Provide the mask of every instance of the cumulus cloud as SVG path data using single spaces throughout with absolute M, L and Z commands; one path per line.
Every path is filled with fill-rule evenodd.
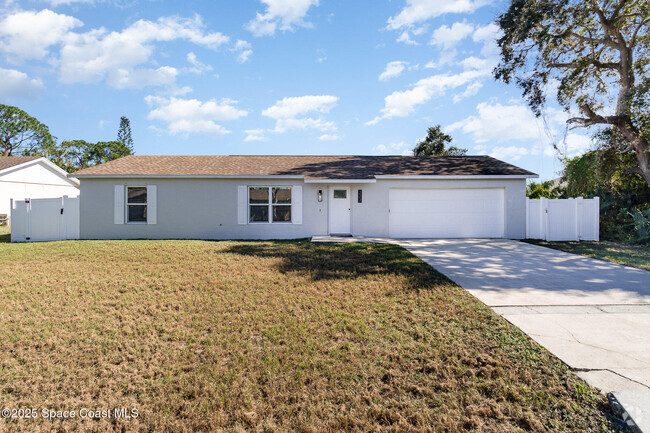
M 237 54 L 237 59 L 240 63 L 244 63 L 248 61 L 253 52 L 251 44 L 249 42 L 242 40 L 237 40 L 237 41 L 233 49 Z
M 337 130 L 337 126 L 334 122 L 326 120 L 324 116 L 335 106 L 339 99 L 338 97 L 330 95 L 307 95 L 298 97 L 287 97 L 277 101 L 275 104 L 262 111 L 262 115 L 275 120 L 275 124 L 274 128 L 267 131 L 273 133 L 283 133 L 292 130 L 315 130 L 324 132 Z M 256 132 L 255 137 L 261 134 Z
M 247 112 L 236 107 L 237 101 L 229 99 L 213 100 L 203 102 L 196 99 L 185 99 L 173 97 L 167 98 L 150 95 L 144 98 L 148 105 L 152 108 L 148 115 L 149 120 L 158 120 L 166 123 L 168 133 L 173 134 L 183 134 L 202 133 L 219 136 L 231 132 L 217 122 L 231 121 L 246 116 Z
M 449 49 L 453 47 L 461 41 L 473 33 L 474 29 L 474 26 L 465 22 L 457 22 L 450 26 L 444 25 L 435 30 L 432 35 L 431 44 L 439 46 L 445 49 Z
M 311 6 L 318 6 L 320 0 L 260 0 L 266 5 L 266 9 L 265 13 L 257 13 L 255 18 L 247 24 L 247 29 L 252 32 L 255 36 L 272 36 L 277 30 L 286 31 L 293 30 L 295 26 L 308 27 L 312 25 L 304 19 Z
M 318 139 L 322 141 L 335 141 L 339 139 L 340 137 L 336 134 L 324 134 L 318 137 Z
M 489 0 L 407 0 L 406 6 L 401 10 L 399 14 L 388 19 L 388 28 L 394 30 L 411 26 L 448 13 L 471 13 L 480 7 L 489 3 Z
M 447 131 L 459 130 L 472 136 L 475 142 L 480 143 L 491 141 L 496 141 L 500 142 L 512 140 L 534 140 L 540 137 L 541 130 L 538 121 L 530 110 L 522 104 L 503 105 L 499 103 L 482 102 L 476 106 L 477 114 L 468 117 L 447 127 Z
M 380 120 L 396 117 L 406 117 L 414 112 L 416 106 L 426 103 L 435 96 L 443 95 L 447 90 L 469 85 L 482 79 L 487 75 L 484 71 L 470 70 L 472 71 L 465 71 L 455 75 L 443 74 L 434 75 L 416 82 L 411 89 L 403 91 L 396 91 L 385 97 L 385 107 L 381 110 L 381 114 L 365 124 L 369 125 L 377 124 Z
M 58 14 L 47 9 L 38 12 L 30 11 L 18 12 L 4 17 L 0 23 L 0 50 L 17 59 L 40 59 L 48 55 L 50 47 L 63 41 L 70 30 L 83 25 L 81 21 L 73 17 L 62 14 Z
M 374 147 L 373 148 L 373 152 L 377 154 L 387 155 L 390 154 L 397 154 L 406 156 L 413 154 L 412 146 L 407 143 L 402 141 L 403 142 L 396 142 L 385 145 L 386 144 L 380 144 Z
M 379 79 L 381 81 L 387 81 L 391 79 L 399 76 L 404 70 L 408 64 L 408 62 L 400 61 L 395 61 L 387 63 L 385 71 L 380 74 Z
M 139 76 L 149 74 L 159 78 L 154 83 L 168 84 L 172 73 L 170 67 L 162 70 L 141 69 L 136 68 L 150 61 L 154 50 L 154 42 L 185 40 L 192 43 L 214 49 L 229 41 L 228 37 L 218 32 L 204 32 L 202 20 L 198 15 L 191 19 L 172 17 L 159 18 L 156 22 L 140 20 L 120 32 L 109 32 L 102 28 L 83 33 L 68 33 L 61 49 L 60 67 L 59 74 L 61 81 L 67 83 L 82 82 L 87 83 L 100 81 L 108 76 L 107 83 L 122 83 L 122 87 L 137 87 L 137 80 L 124 82 L 124 77 Z
M 8 99 L 26 97 L 30 97 L 40 92 L 43 88 L 43 82 L 39 79 L 32 79 L 26 74 L 17 70 L 0 68 L 0 75 L 2 78 L 0 81 L 0 99 Z
M 198 60 L 197 56 L 192 52 L 187 53 L 187 61 L 193 66 L 188 69 L 191 73 L 202 74 L 205 72 L 210 71 L 214 68 L 209 65 L 203 63 Z
M 264 140 L 266 139 L 265 135 L 265 131 L 262 129 L 251 129 L 249 130 L 245 130 L 246 136 L 244 140 L 245 142 L 260 141 Z

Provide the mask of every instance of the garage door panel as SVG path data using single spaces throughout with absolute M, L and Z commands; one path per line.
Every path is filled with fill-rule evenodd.
M 399 238 L 420 237 L 444 238 L 483 237 L 504 237 L 504 188 L 487 188 L 485 189 L 390 189 L 389 196 L 390 215 L 389 220 L 389 233 L 391 237 Z

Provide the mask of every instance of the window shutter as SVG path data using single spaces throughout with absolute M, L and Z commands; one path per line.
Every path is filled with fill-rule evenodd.
M 157 185 L 147 185 L 147 224 L 157 224 Z
M 114 185 L 114 224 L 124 224 L 125 214 L 125 185 Z
M 248 189 L 246 185 L 239 185 L 238 188 L 238 224 L 248 224 Z
M 292 188 L 292 195 L 291 199 L 292 203 L 291 216 L 293 224 L 302 224 L 302 207 L 303 209 L 302 200 L 302 186 L 294 185 Z

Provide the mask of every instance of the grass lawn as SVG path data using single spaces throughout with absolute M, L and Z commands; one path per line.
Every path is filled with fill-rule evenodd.
M 603 241 L 599 242 L 588 241 L 574 242 L 550 242 L 538 240 L 525 240 L 524 242 L 551 248 L 611 262 L 650 271 L 650 247 L 620 242 Z
M 0 244 L 0 402 L 2 407 L 64 410 L 124 408 L 139 410 L 137 419 L 0 420 L 0 431 L 70 430 L 85 431 L 367 431 L 592 432 L 615 431 L 618 425 L 611 414 L 605 398 L 572 374 L 565 365 L 454 284 L 403 249 L 392 245 L 352 244 L 313 244 L 307 241 L 266 242 L 138 241 L 70 241 L 28 244 Z

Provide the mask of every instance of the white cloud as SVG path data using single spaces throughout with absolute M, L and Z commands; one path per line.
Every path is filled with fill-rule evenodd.
M 397 42 L 401 42 L 410 45 L 418 45 L 418 43 L 410 38 L 410 36 L 408 30 L 404 30 L 396 40 Z
M 408 64 L 408 62 L 400 61 L 392 61 L 387 64 L 385 71 L 380 74 L 379 79 L 381 81 L 387 81 L 392 78 L 398 77 L 404 70 Z
M 225 99 L 219 101 L 213 100 L 203 102 L 196 99 L 167 98 L 149 95 L 144 99 L 152 109 L 147 116 L 151 120 L 159 120 L 167 123 L 167 131 L 171 134 L 180 134 L 202 133 L 214 135 L 221 135 L 231 132 L 216 122 L 232 121 L 245 116 L 249 113 L 235 107 L 237 101 Z
M 477 154 L 482 155 L 482 154 L 491 156 L 494 158 L 502 160 L 507 160 L 513 162 L 517 161 L 523 156 L 527 155 L 531 153 L 528 148 L 520 146 L 499 146 L 495 147 L 488 151 L 484 146 L 476 146 Z
M 415 24 L 420 23 L 447 13 L 469 13 L 473 12 L 480 7 L 489 3 L 490 0 L 407 0 L 407 4 L 400 12 L 397 16 L 388 19 L 388 28 L 393 30 L 412 26 Z
M 251 45 L 249 42 L 242 40 L 237 40 L 237 41 L 233 49 L 233 51 L 237 52 L 237 59 L 240 63 L 244 63 L 248 61 L 253 52 Z
M 340 137 L 336 134 L 324 134 L 318 137 L 318 139 L 322 141 L 335 141 L 339 139 Z
M 331 95 L 307 95 L 299 97 L 288 97 L 284 98 L 262 112 L 263 115 L 274 119 L 293 118 L 314 111 L 322 113 L 328 113 L 335 105 L 339 98 Z
M 2 78 L 0 81 L 0 98 L 7 98 L 8 99 L 18 97 L 29 97 L 35 95 L 43 89 L 43 82 L 39 79 L 32 79 L 26 74 L 17 70 L 0 68 L 0 75 Z
M 338 128 L 334 122 L 325 120 L 323 115 L 327 113 L 335 106 L 339 99 L 338 97 L 330 95 L 306 95 L 299 97 L 287 97 L 277 101 L 274 105 L 262 111 L 262 115 L 274 119 L 276 123 L 274 128 L 269 132 L 282 133 L 291 130 L 305 130 L 310 129 L 322 131 L 333 131 Z
M 474 30 L 474 26 L 465 22 L 456 22 L 451 27 L 444 25 L 435 30 L 432 35 L 431 44 L 440 46 L 444 49 L 449 49 L 453 47 L 468 36 L 471 35 Z
M 467 86 L 465 90 L 461 93 L 454 95 L 453 100 L 454 103 L 457 103 L 466 98 L 476 95 L 483 86 L 483 84 L 479 82 L 473 82 Z
M 187 61 L 193 66 L 189 70 L 190 72 L 198 74 L 202 74 L 207 71 L 211 71 L 213 69 L 212 66 L 203 63 L 198 60 L 197 56 L 192 52 L 187 53 Z
M 389 154 L 412 155 L 412 146 L 407 143 L 402 141 L 403 142 L 397 142 L 391 143 L 387 145 L 381 144 L 373 147 L 373 152 L 385 155 Z
M 470 116 L 445 128 L 446 131 L 460 130 L 465 134 L 470 134 L 477 143 L 492 141 L 502 142 L 512 140 L 538 140 L 541 135 L 540 125 L 532 112 L 525 106 L 521 104 L 503 105 L 499 103 L 491 103 L 485 102 L 477 105 L 477 115 Z
M 95 1 L 93 0 L 46 0 L 49 4 L 55 7 L 61 5 L 68 5 L 74 3 L 92 3 Z
M 591 148 L 592 144 L 591 140 L 589 136 L 573 133 L 569 133 L 558 145 L 559 148 L 566 153 L 568 157 L 573 157 L 581 154 L 585 152 Z
M 50 47 L 62 42 L 71 29 L 83 25 L 81 21 L 73 17 L 58 13 L 45 9 L 39 12 L 29 11 L 18 12 L 7 16 L 0 22 L 0 50 L 20 59 L 38 59 L 47 56 Z
M 154 50 L 153 42 L 165 42 L 177 40 L 185 40 L 192 43 L 214 49 L 229 41 L 228 37 L 218 32 L 208 33 L 203 31 L 203 24 L 199 15 L 191 19 L 175 17 L 161 17 L 155 22 L 140 20 L 120 32 L 110 32 L 102 28 L 83 33 L 68 33 L 64 40 L 61 52 L 59 76 L 64 83 L 83 82 L 87 83 L 100 81 L 107 77 L 109 85 L 123 82 L 123 77 L 127 76 L 148 74 L 157 77 L 153 84 L 169 84 L 172 67 L 166 67 L 155 69 L 137 69 L 136 67 L 150 61 Z
M 443 95 L 448 89 L 452 89 L 471 84 L 485 77 L 485 72 L 479 71 L 465 71 L 455 75 L 444 74 L 436 75 L 421 80 L 415 83 L 411 89 L 404 91 L 396 91 L 385 97 L 385 106 L 381 111 L 381 115 L 365 124 L 372 125 L 378 123 L 380 120 L 395 117 L 406 117 L 414 112 L 416 106 L 427 102 L 435 96 Z
M 286 31 L 293 30 L 294 26 L 309 27 L 311 24 L 303 20 L 311 6 L 318 6 L 320 0 L 261 0 L 266 6 L 266 10 L 264 14 L 258 12 L 255 18 L 247 24 L 247 29 L 252 32 L 255 36 L 269 36 L 275 34 L 276 30 Z
M 106 80 L 107 84 L 118 89 L 131 88 L 136 88 L 138 89 L 149 86 L 155 86 L 172 85 L 175 81 L 176 77 L 178 73 L 177 69 L 169 66 L 165 66 L 155 69 L 144 68 L 134 69 L 121 68 L 111 71 Z
M 264 130 L 260 129 L 253 129 L 249 130 L 244 130 L 247 135 L 244 140 L 245 142 L 260 141 L 265 140 L 266 138 L 264 134 Z
M 493 23 L 480 27 L 478 27 L 472 36 L 473 42 L 482 42 L 483 46 L 480 53 L 486 57 L 498 55 L 499 49 L 496 41 L 501 36 L 501 32 L 498 26 Z

